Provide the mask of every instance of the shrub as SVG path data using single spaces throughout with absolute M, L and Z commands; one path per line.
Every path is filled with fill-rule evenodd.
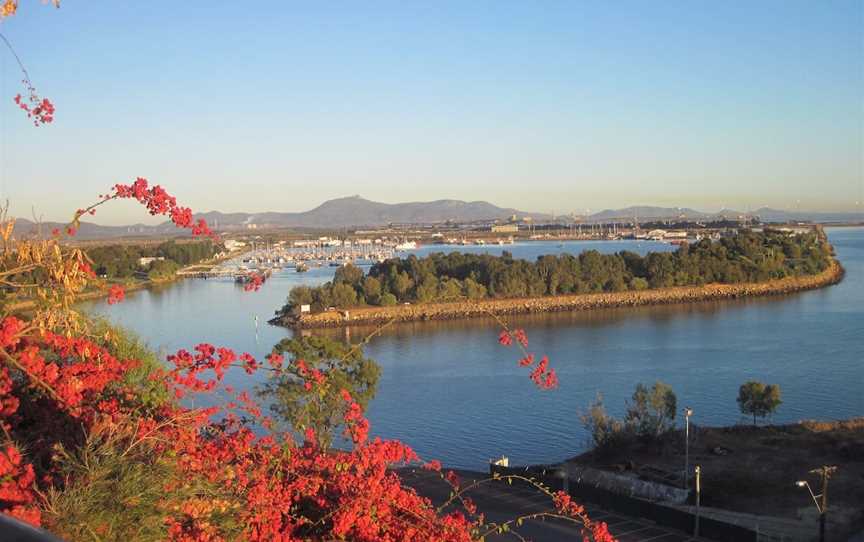
M 650 439 L 657 439 L 664 433 L 672 429 L 677 409 L 677 398 L 669 385 L 658 381 L 649 389 L 642 382 L 637 385 L 632 397 L 632 401 L 628 406 L 625 418 L 625 424 L 639 437 Z
M 147 274 L 148 279 L 155 281 L 161 281 L 170 280 L 174 278 L 180 266 L 175 262 L 171 260 L 155 260 L 150 265 Z
M 631 438 L 632 434 L 627 428 L 623 422 L 607 414 L 601 394 L 598 393 L 594 402 L 589 405 L 588 411 L 580 414 L 580 421 L 591 436 L 596 450 L 601 453 L 607 452 Z
M 773 414 L 782 402 L 779 385 L 766 384 L 756 381 L 748 381 L 740 386 L 737 401 L 740 411 L 745 415 L 753 415 L 753 425 L 755 425 L 757 416 L 763 418 Z

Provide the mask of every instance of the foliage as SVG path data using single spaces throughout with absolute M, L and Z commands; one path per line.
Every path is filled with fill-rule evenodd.
M 636 388 L 632 396 L 632 402 L 628 404 L 627 410 L 624 420 L 625 425 L 634 432 L 637 436 L 648 439 L 656 439 L 666 432 L 672 429 L 677 409 L 677 398 L 669 385 L 657 380 L 650 388 L 641 383 L 637 384 Z
M 178 268 L 212 258 L 224 248 L 220 243 L 215 243 L 211 240 L 183 242 L 178 242 L 171 240 L 156 245 L 146 244 L 133 245 L 129 244 L 120 244 L 104 245 L 86 249 L 86 254 L 92 262 L 93 268 L 98 275 L 110 278 L 127 278 L 146 273 L 149 278 L 158 280 L 172 277 Z M 158 258 L 146 266 L 141 266 L 139 262 L 140 258 Z
M 649 253 L 644 257 L 629 251 L 606 255 L 590 249 L 577 256 L 569 254 L 539 256 L 535 262 L 514 259 L 507 251 L 501 256 L 458 253 L 434 253 L 421 259 L 413 255 L 403 259 L 394 258 L 374 265 L 365 277 L 360 269 L 350 265 L 340 268 L 332 281 L 314 288 L 302 287 L 303 300 L 317 312 L 332 306 L 343 308 L 366 305 L 381 305 L 388 293 L 398 302 L 424 303 L 460 299 L 506 298 L 621 291 L 715 283 L 755 282 L 817 273 L 827 268 L 830 261 L 830 246 L 817 231 L 797 234 L 768 230 L 757 232 L 742 230 L 738 234 L 715 241 L 704 239 L 692 245 L 683 245 L 673 253 Z M 290 295 L 283 313 L 296 306 L 296 297 Z
M 106 349 L 119 359 L 130 359 L 138 361 L 135 365 L 125 372 L 123 376 L 123 385 L 135 391 L 137 399 L 145 409 L 154 409 L 162 407 L 169 403 L 171 398 L 163 384 L 152 377 L 162 369 L 162 364 L 156 355 L 134 331 L 116 325 L 103 318 L 94 317 L 87 315 L 89 332 L 93 337 L 94 343 Z
M 150 280 L 155 282 L 169 280 L 175 277 L 179 268 L 178 264 L 171 260 L 155 260 L 149 264 L 147 272 L 147 278 Z
M 339 433 L 346 404 L 340 393 L 345 389 L 364 410 L 375 394 L 381 367 L 372 360 L 364 357 L 360 345 L 346 345 L 326 337 L 313 336 L 288 339 L 284 339 L 274 346 L 272 355 L 289 355 L 290 362 L 278 378 L 270 378 L 261 391 L 262 395 L 274 401 L 270 409 L 281 419 L 286 421 L 297 434 L 304 434 L 309 427 L 313 430 L 320 447 L 327 448 Z M 316 389 L 305 379 L 309 375 L 321 384 Z M 323 375 L 327 375 L 325 384 Z
M 737 401 L 740 411 L 745 415 L 753 415 L 753 423 L 755 426 L 757 416 L 763 418 L 773 414 L 782 402 L 780 389 L 779 385 L 766 384 L 756 381 L 748 381 L 740 386 Z
M 110 540 L 161 541 L 168 539 L 168 528 L 163 518 L 170 509 L 215 489 L 202 480 L 196 485 L 182 485 L 180 467 L 170 458 L 159 452 L 152 441 L 136 439 L 134 429 L 122 424 L 104 423 L 93 428 L 82 445 L 70 448 L 59 445 L 54 456 L 54 465 L 57 475 L 68 482 L 61 486 L 52 486 L 48 488 L 43 505 L 43 526 L 66 540 Z M 166 494 L 166 483 L 174 486 L 173 492 Z M 227 518 L 220 518 L 220 524 L 228 524 Z
M 625 424 L 607 413 L 601 396 L 599 392 L 594 402 L 590 404 L 587 412 L 580 413 L 580 420 L 592 438 L 595 450 L 601 453 L 611 450 L 630 438 L 632 433 Z

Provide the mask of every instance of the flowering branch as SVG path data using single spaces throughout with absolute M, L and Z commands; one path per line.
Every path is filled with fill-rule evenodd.
M 27 114 L 28 118 L 33 119 L 34 126 L 38 126 L 51 123 L 54 119 L 55 107 L 51 101 L 46 98 L 40 98 L 36 90 L 24 65 L 9 41 L 1 32 L 0 38 L 6 46 L 15 59 L 23 75 L 22 83 L 24 84 L 26 92 L 26 97 L 22 97 L 20 93 L 15 96 L 14 101 Z M 9 10 L 10 2 L 7 1 L 2 8 L 4 14 Z M 14 14 L 14 9 L 10 12 Z

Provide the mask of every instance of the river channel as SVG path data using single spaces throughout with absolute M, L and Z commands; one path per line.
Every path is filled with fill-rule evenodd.
M 404 440 L 424 458 L 437 458 L 450 467 L 483 469 L 490 458 L 508 455 L 514 464 L 558 461 L 584 451 L 589 439 L 579 421 L 579 414 L 599 392 L 611 414 L 621 415 L 636 383 L 661 380 L 672 385 L 680 405 L 693 407 L 695 424 L 718 425 L 743 421 L 735 400 L 739 385 L 750 378 L 781 385 L 783 402 L 774 420 L 781 423 L 809 418 L 834 419 L 864 415 L 864 228 L 828 228 L 828 236 L 848 274 L 842 283 L 824 289 L 787 296 L 681 305 L 520 316 L 509 323 L 527 330 L 533 353 L 547 355 L 560 376 L 560 388 L 541 392 L 529 381 L 526 370 L 517 366 L 514 351 L 498 345 L 495 323 L 487 320 L 406 323 L 390 327 L 371 341 L 365 352 L 383 367 L 378 392 L 368 411 L 373 435 Z M 191 279 L 164 287 L 129 293 L 125 302 L 111 306 L 103 302 L 88 303 L 87 307 L 136 332 L 163 355 L 204 341 L 261 356 L 292 331 L 266 324 L 295 284 L 318 284 L 332 277 L 333 268 L 322 267 L 301 274 L 289 269 L 275 273 L 257 293 L 247 293 L 231 281 Z M 516 257 L 533 259 L 542 254 L 598 249 L 602 252 L 674 250 L 670 244 L 618 240 L 614 242 L 533 242 L 497 247 L 423 247 L 415 252 L 420 256 L 434 250 L 465 250 L 494 253 L 509 250 Z M 261 382 L 239 371 L 229 374 L 230 383 L 239 388 L 252 388 Z M 320 331 L 357 340 L 372 330 L 366 328 Z

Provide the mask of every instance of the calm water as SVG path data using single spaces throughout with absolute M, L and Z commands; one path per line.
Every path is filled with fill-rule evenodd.
M 787 297 L 575 313 L 514 317 L 511 324 L 526 328 L 535 353 L 549 356 L 560 377 L 560 389 L 542 393 L 528 380 L 527 371 L 516 366 L 515 352 L 498 345 L 494 323 L 482 320 L 404 324 L 392 327 L 371 342 L 366 352 L 384 368 L 377 396 L 368 410 L 374 433 L 410 443 L 423 457 L 436 458 L 453 467 L 483 468 L 489 458 L 507 455 L 516 463 L 558 461 L 584 450 L 588 437 L 578 421 L 578 414 L 600 391 L 610 412 L 619 416 L 635 384 L 660 379 L 672 385 L 681 404 L 693 407 L 695 424 L 726 424 L 741 420 L 735 400 L 739 384 L 750 378 L 780 384 L 784 400 L 775 419 L 782 422 L 808 418 L 842 418 L 864 414 L 864 228 L 829 230 L 829 236 L 848 274 L 841 285 Z M 93 304 L 91 308 L 134 330 L 163 353 L 206 341 L 261 355 L 290 331 L 265 324 L 295 284 L 316 284 L 331 277 L 333 268 L 319 268 L 302 275 L 287 271 L 273 276 L 258 293 L 245 293 L 232 282 L 217 280 L 190 280 L 162 289 L 132 293 L 122 305 Z M 671 250 L 671 245 L 641 242 L 569 242 L 562 245 L 544 242 L 504 246 L 448 248 L 497 254 L 508 249 L 518 258 L 595 248 L 603 252 Z M 367 327 L 327 332 L 359 339 L 370 331 Z M 253 386 L 254 381 L 240 371 L 228 377 L 235 386 Z M 420 255 L 443 247 L 422 247 Z

